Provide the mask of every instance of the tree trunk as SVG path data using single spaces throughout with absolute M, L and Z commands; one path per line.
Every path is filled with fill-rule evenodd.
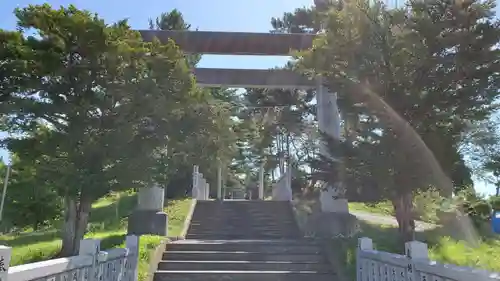
M 404 191 L 393 198 L 392 202 L 395 212 L 396 217 L 398 224 L 399 231 L 403 246 L 405 242 L 411 241 L 415 240 L 415 224 L 413 216 L 413 210 L 412 191 Z
M 74 198 L 66 197 L 64 202 L 65 208 L 64 222 L 62 232 L 62 248 L 60 254 L 61 257 L 73 256 L 78 254 L 80 240 L 84 237 L 88 222 L 88 220 L 91 208 L 91 201 L 87 198 L 80 198 L 80 202 L 77 202 Z
M 32 226 L 33 227 L 33 231 L 36 232 L 38 231 L 40 226 L 42 223 L 42 221 L 37 218 L 35 218 L 35 219 Z

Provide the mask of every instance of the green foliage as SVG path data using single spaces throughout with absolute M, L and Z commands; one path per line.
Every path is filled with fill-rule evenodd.
M 435 167 L 430 168 L 431 158 L 421 159 L 426 146 L 419 146 L 416 138 L 410 142 L 405 126 L 411 125 L 424 141 L 441 167 L 457 187 L 465 186 L 471 182 L 469 173 L 457 151 L 461 138 L 461 133 L 469 122 L 484 120 L 492 111 L 491 105 L 498 95 L 498 73 L 492 63 L 497 55 L 493 47 L 500 38 L 500 30 L 490 11 L 493 7 L 493 3 L 472 1 L 458 5 L 445 1 L 414 1 L 405 9 L 389 9 L 379 2 L 354 1 L 345 4 L 343 9 L 331 9 L 325 19 L 326 34 L 318 39 L 315 48 L 311 51 L 303 53 L 301 65 L 306 73 L 323 74 L 330 88 L 336 90 L 341 108 L 351 130 L 346 137 L 355 144 L 358 151 L 356 170 L 366 166 L 360 174 L 365 175 L 364 184 L 370 186 L 374 184 L 383 186 L 387 195 L 404 189 L 415 190 L 438 184 L 432 180 Z M 476 33 L 488 32 L 487 36 L 472 40 Z M 467 32 L 456 32 L 464 27 Z M 366 88 L 373 94 L 367 94 Z M 457 74 L 448 75 L 450 71 Z M 405 122 L 395 121 L 401 119 Z
M 186 104 L 196 104 L 199 98 L 194 90 L 194 82 L 183 55 L 172 41 L 162 45 L 158 40 L 148 43 L 142 41 L 139 33 L 131 29 L 125 20 L 112 24 L 107 24 L 95 14 L 77 9 L 73 6 L 54 9 L 47 4 L 29 6 L 15 11 L 18 22 L 17 31 L 13 32 L 2 31 L 2 36 L 10 38 L 8 43 L 2 45 L 5 64 L 14 71 L 8 74 L 7 89 L 11 89 L 8 106 L 2 109 L 10 131 L 22 131 L 22 137 L 7 140 L 8 148 L 23 158 L 37 160 L 37 173 L 65 199 L 64 234 L 63 255 L 74 254 L 77 249 L 77 242 L 83 234 L 91 203 L 112 191 L 151 185 L 156 179 L 155 165 L 161 152 L 167 147 L 170 135 L 177 131 L 177 122 L 182 119 Z M 22 32 L 31 29 L 40 35 L 23 37 Z
M 453 198 L 443 200 L 442 206 L 438 213 L 438 217 L 442 223 L 446 224 L 450 222 L 449 215 L 453 214 L 457 211 L 462 214 L 466 215 L 470 219 L 473 224 L 473 227 L 482 234 L 488 236 L 491 234 L 489 223 L 492 212 L 492 203 L 496 204 L 494 198 L 486 199 L 476 193 L 472 190 L 468 189 L 461 192 Z
M 62 211 L 62 201 L 55 188 L 42 180 L 36 165 L 34 162 L 24 160 L 18 157 L 13 157 L 11 174 L 9 178 L 8 187 L 5 201 L 4 226 L 15 227 L 21 229 L 30 227 L 35 231 L 42 227 L 50 226 L 56 220 L 60 218 Z M 5 165 L 0 170 L 3 176 L 6 172 Z M 7 226 L 5 221 L 7 219 Z
M 41 33 L 41 38 L 30 37 L 16 43 L 26 52 L 24 60 L 30 57 L 36 67 L 25 66 L 26 75 L 32 79 L 22 92 L 17 94 L 9 113 L 16 113 L 15 120 L 21 121 L 25 128 L 41 120 L 48 124 L 50 129 L 41 134 L 36 132 L 21 140 L 13 140 L 9 143 L 11 150 L 34 154 L 31 144 L 38 143 L 37 157 L 43 155 L 45 173 L 57 173 L 57 186 L 72 197 L 84 189 L 86 195 L 96 199 L 116 188 L 143 185 L 150 181 L 150 173 L 146 168 L 154 160 L 151 156 L 155 149 L 165 144 L 165 135 L 169 135 L 181 113 L 181 104 L 189 101 L 192 82 L 187 68 L 182 59 L 182 55 L 172 43 L 161 45 L 157 42 L 144 43 L 136 32 L 132 31 L 125 21 L 112 25 L 107 25 L 97 17 L 85 11 L 80 11 L 73 7 L 54 10 L 47 5 L 30 7 L 16 10 L 20 29 L 33 28 Z M 27 101 L 32 92 L 37 92 L 40 98 Z M 42 75 L 46 78 L 34 80 Z
M 492 210 L 499 211 L 500 211 L 500 196 L 491 196 L 488 200 L 491 206 Z
M 459 208 L 466 214 L 478 225 L 480 221 L 486 221 L 490 219 L 491 213 L 491 207 L 488 201 L 474 193 L 475 192 L 465 191 L 457 196 L 455 199 L 457 203 Z
M 237 132 L 242 136 L 238 143 L 239 153 L 236 164 L 246 168 L 240 169 L 242 174 L 248 172 L 257 175 L 260 164 L 264 160 L 264 170 L 271 176 L 265 180 L 271 182 L 276 180 L 275 171 L 283 168 L 284 162 L 289 161 L 294 167 L 294 178 L 304 184 L 293 189 L 295 193 L 307 186 L 307 174 L 304 169 L 304 165 L 315 149 L 314 140 L 315 134 L 310 132 L 314 130 L 311 121 L 314 113 L 311 104 L 314 95 L 314 91 L 304 91 L 284 89 L 247 89 L 242 102 L 244 106 L 237 115 L 241 122 L 237 128 Z M 291 63 L 284 68 L 292 68 Z
M 220 89 L 203 89 L 197 88 L 192 91 L 198 99 L 196 103 L 191 103 L 184 105 L 182 117 L 176 120 L 179 129 L 170 133 L 167 149 L 160 151 L 155 166 L 156 175 L 155 179 L 158 183 L 166 188 L 166 197 L 175 198 L 184 196 L 191 185 L 193 165 L 198 165 L 201 171 L 206 175 L 209 182 L 215 182 L 216 171 L 217 167 L 214 163 L 225 165 L 230 162 L 234 152 L 235 135 L 231 128 L 234 122 L 231 118 L 232 111 L 231 104 L 235 95 L 234 90 Z M 175 9 L 167 13 L 163 13 L 154 21 L 150 19 L 150 28 L 160 30 L 189 30 L 192 26 L 184 21 L 182 13 Z M 202 56 L 195 54 L 184 55 L 189 68 L 195 67 Z
M 273 17 L 271 20 L 271 24 L 275 32 L 280 33 L 315 33 L 320 30 L 320 21 L 321 19 L 318 15 L 316 9 L 307 8 L 297 8 L 293 13 L 287 12 L 280 18 Z
M 342 164 L 319 156 L 318 173 L 324 175 L 323 180 L 335 183 L 346 168 L 345 182 L 349 199 L 373 201 L 392 200 L 403 239 L 412 239 L 412 195 L 417 191 L 425 191 L 432 187 L 439 189 L 445 196 L 451 196 L 453 186 L 456 192 L 472 184 L 471 173 L 458 150 L 470 123 L 487 120 L 495 109 L 494 102 L 498 98 L 500 78 L 496 64 L 498 53 L 496 45 L 500 40 L 500 23 L 493 17 L 494 1 L 471 1 L 458 3 L 447 1 L 412 1 L 400 9 L 389 8 L 380 1 L 344 1 L 342 6 L 323 7 L 319 15 L 324 23 L 324 33 L 318 37 L 312 49 L 298 54 L 298 69 L 308 76 L 322 75 L 327 87 L 336 92 L 345 130 L 342 142 L 355 153 L 332 156 L 342 159 Z M 293 30 L 299 26 L 290 23 L 290 15 L 286 15 L 282 21 L 274 22 L 279 29 L 286 25 Z M 327 140 L 328 149 L 334 152 L 339 145 L 336 140 Z M 479 217 L 485 210 L 480 203 L 469 207 L 481 214 L 473 214 Z M 296 13 L 296 23 L 305 18 L 302 11 Z
M 441 208 L 443 199 L 437 190 L 433 188 L 423 191 L 419 191 L 414 194 L 414 210 L 415 218 L 422 221 L 434 223 L 438 223 L 438 212 Z
M 153 19 L 149 19 L 149 25 L 150 29 L 163 30 L 180 30 L 178 31 L 189 30 L 192 26 L 184 20 L 183 15 L 179 10 L 175 9 L 167 13 L 163 13 L 153 21 Z M 201 56 L 196 54 L 194 55 L 187 55 L 185 56 L 187 63 L 189 67 L 193 67 L 201 60 Z

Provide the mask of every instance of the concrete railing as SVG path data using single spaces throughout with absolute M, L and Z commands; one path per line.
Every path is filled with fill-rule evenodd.
M 193 169 L 193 173 L 192 194 L 192 198 L 198 200 L 207 200 L 209 199 L 209 195 L 210 187 L 203 175 L 203 173 L 199 172 L 199 167 L 194 165 Z
M 374 250 L 371 238 L 359 238 L 357 253 L 357 281 L 443 281 L 496 281 L 500 280 L 500 273 L 496 273 L 478 269 L 438 263 L 429 259 L 427 244 L 416 241 L 406 243 L 405 248 L 406 255 L 402 255 Z
M 292 175 L 292 171 L 290 167 L 287 167 L 287 170 L 275 184 L 272 189 L 272 200 L 279 201 L 292 201 L 292 191 L 291 187 Z
M 137 281 L 138 275 L 137 269 L 138 261 L 138 254 L 139 236 L 126 236 L 126 248 L 120 248 L 103 251 L 100 250 L 100 240 L 94 239 L 85 239 L 80 242 L 80 250 L 79 255 L 67 258 L 62 258 L 10 267 L 9 266 L 12 250 L 10 247 L 0 246 L 0 281 L 33 281 L 31 280 L 44 281 Z

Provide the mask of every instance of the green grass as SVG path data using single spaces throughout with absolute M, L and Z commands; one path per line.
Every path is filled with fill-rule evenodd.
M 393 216 L 394 213 L 392 204 L 390 202 L 384 201 L 383 202 L 375 203 L 365 203 L 353 202 L 349 202 L 349 210 L 377 214 Z
M 84 238 L 96 238 L 101 239 L 101 249 L 105 250 L 118 247 L 124 247 L 127 225 L 127 217 L 134 210 L 136 202 L 136 195 L 132 193 L 121 193 L 111 195 L 101 199 L 94 204 L 90 218 L 89 226 L 89 230 Z M 0 244 L 12 247 L 12 251 L 11 266 L 51 259 L 60 251 L 61 243 L 58 231 L 54 229 L 42 232 L 36 232 L 7 235 L 0 236 Z M 191 203 L 191 199 L 182 199 L 180 200 L 170 200 L 167 204 L 165 211 L 168 215 L 168 236 L 179 236 L 183 228 L 184 220 L 189 210 Z M 139 265 L 139 280 L 144 280 L 149 269 L 149 260 L 152 250 L 156 248 L 160 243 L 162 237 L 156 236 L 141 236 L 139 254 L 140 258 Z
M 479 268 L 500 272 L 500 241 L 496 239 L 492 239 L 480 238 L 473 242 L 476 244 L 470 244 L 462 240 L 450 238 L 452 230 L 441 228 L 426 231 L 417 234 L 417 240 L 427 243 L 429 248 L 429 255 L 430 259 L 443 263 Z M 393 226 L 369 224 L 370 223 L 360 222 L 361 230 L 363 230 L 354 237 L 345 239 L 334 239 L 330 245 L 331 251 L 338 254 L 337 260 L 341 262 L 341 265 L 348 280 L 355 280 L 356 268 L 356 254 L 357 238 L 362 237 L 368 237 L 373 240 L 375 249 L 388 252 L 403 254 L 402 247 L 400 242 L 397 228 Z
M 472 241 L 465 242 L 464 230 L 449 226 L 439 226 L 434 229 L 416 233 L 416 240 L 428 243 L 430 259 L 443 263 L 486 269 L 492 271 L 500 272 L 500 236 L 490 234 L 485 236 L 484 231 L 477 232 Z M 324 245 L 330 247 L 330 253 L 334 254 L 335 258 L 335 263 L 339 269 L 341 275 L 345 277 L 345 280 L 355 280 L 356 272 L 356 251 L 358 238 L 363 237 L 368 237 L 373 240 L 375 249 L 388 252 L 395 253 L 404 254 L 403 246 L 396 226 L 371 224 L 363 221 L 359 221 L 361 232 L 350 238 L 341 238 L 331 239 L 329 245 Z M 350 203 L 349 204 L 350 210 L 374 213 L 376 214 L 391 215 L 393 209 L 389 202 L 384 202 L 377 204 Z M 303 200 L 296 203 L 296 207 L 300 212 L 310 213 L 312 205 L 314 201 Z M 474 228 L 470 224 L 469 228 Z

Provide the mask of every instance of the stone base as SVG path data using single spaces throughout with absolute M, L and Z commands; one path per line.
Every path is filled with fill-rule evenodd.
M 167 231 L 168 221 L 167 214 L 163 212 L 147 210 L 136 210 L 128 217 L 128 235 L 150 235 L 167 236 Z
M 357 219 L 354 215 L 347 213 L 338 213 L 332 212 L 328 213 L 320 212 L 310 215 L 306 220 L 304 230 L 306 236 L 312 236 L 318 238 L 344 238 L 351 237 L 355 235 L 359 232 L 359 224 Z
M 338 195 L 336 191 L 331 189 L 329 190 L 321 191 L 319 199 L 321 204 L 321 211 L 327 213 L 333 212 L 340 213 L 349 213 L 348 208 L 348 203 L 347 199 L 333 199 L 334 197 Z

